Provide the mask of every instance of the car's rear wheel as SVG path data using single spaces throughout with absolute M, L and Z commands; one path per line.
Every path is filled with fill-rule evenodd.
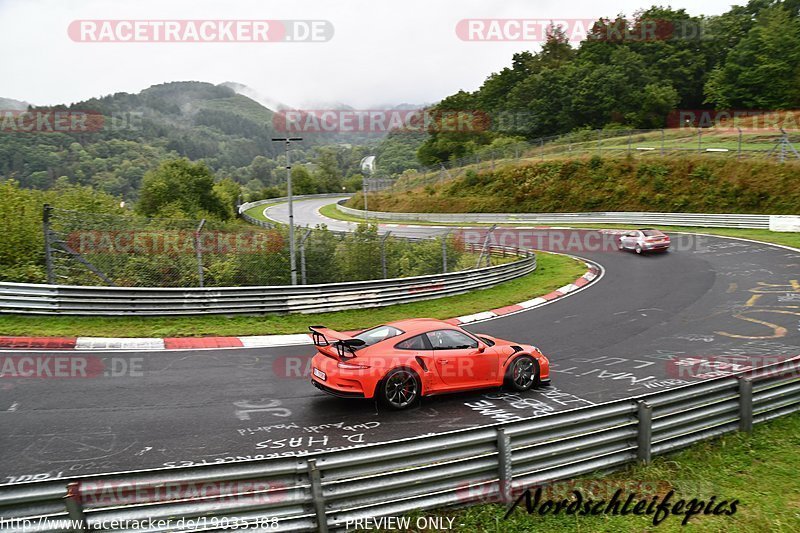
M 396 368 L 388 373 L 379 386 L 379 400 L 390 408 L 400 410 L 408 408 L 414 405 L 418 400 L 421 394 L 421 383 L 419 377 L 413 370 L 405 368 Z
M 643 252 L 641 245 L 637 244 L 635 247 L 635 252 L 638 254 L 642 254 L 642 250 Z
M 506 376 L 506 382 L 509 387 L 516 391 L 527 391 L 534 387 L 539 378 L 539 369 L 538 364 L 534 358 L 528 355 L 522 355 L 515 359 L 508 368 Z

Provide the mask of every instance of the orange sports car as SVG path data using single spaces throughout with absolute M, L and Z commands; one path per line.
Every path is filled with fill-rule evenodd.
M 537 386 L 550 384 L 549 360 L 534 346 L 515 343 L 485 335 L 476 335 L 443 321 L 431 319 L 409 319 L 378 326 L 352 336 L 320 326 L 310 326 L 312 339 L 319 352 L 312 358 L 312 384 L 323 391 L 339 397 L 356 398 L 375 398 L 393 409 L 404 409 L 414 405 L 420 397 L 438 394 L 507 385 L 512 390 L 525 391 Z

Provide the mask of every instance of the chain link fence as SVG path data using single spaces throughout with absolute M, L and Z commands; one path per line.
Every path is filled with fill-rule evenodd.
M 528 141 L 509 142 L 500 146 L 488 145 L 467 156 L 405 172 L 389 184 L 384 178 L 369 184 L 369 191 L 396 190 L 401 191 L 454 179 L 467 170 L 480 171 L 492 171 L 499 165 L 527 163 L 557 158 L 589 156 L 618 157 L 651 157 L 656 156 L 673 157 L 692 154 L 705 157 L 743 158 L 772 160 L 778 162 L 800 161 L 800 132 L 783 132 L 779 130 L 741 130 L 734 128 L 719 130 L 711 128 L 667 128 L 652 130 L 614 129 L 582 130 L 563 135 L 544 137 Z
M 140 287 L 218 287 L 291 285 L 288 232 L 286 227 L 256 227 L 241 221 L 223 222 L 208 220 L 164 219 L 113 215 L 61 209 L 45 206 L 43 215 L 48 283 L 65 285 Z M 383 279 L 434 274 L 484 266 L 504 259 L 491 256 L 484 247 L 473 245 L 465 246 L 460 238 L 453 236 L 416 240 L 399 238 L 389 234 L 378 235 L 376 226 L 361 225 L 356 232 L 346 234 L 333 232 L 324 227 L 296 228 L 295 234 L 299 284 L 314 284 Z

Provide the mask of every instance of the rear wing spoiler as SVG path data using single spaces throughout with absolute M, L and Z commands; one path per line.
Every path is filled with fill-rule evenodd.
M 334 348 L 339 358 L 351 357 L 355 356 L 354 350 L 358 347 L 365 345 L 365 341 L 355 338 L 343 333 L 321 326 L 310 326 L 312 340 L 314 345 L 324 350 L 321 350 L 330 353 L 330 348 Z

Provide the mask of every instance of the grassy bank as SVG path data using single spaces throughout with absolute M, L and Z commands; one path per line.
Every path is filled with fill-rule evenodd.
M 252 207 L 244 211 L 244 213 L 258 220 L 265 221 L 271 221 L 266 217 L 264 215 L 264 210 L 269 207 L 276 205 L 281 202 L 274 202 L 260 205 Z
M 574 280 L 585 272 L 585 264 L 565 256 L 539 253 L 537 271 L 522 278 L 506 282 L 488 289 L 427 301 L 377 308 L 308 315 L 222 316 L 178 317 L 39 317 L 12 315 L 0 315 L 0 335 L 134 337 L 205 336 L 211 335 L 230 336 L 278 334 L 305 332 L 310 323 L 324 324 L 338 330 L 352 330 L 409 317 L 449 318 L 513 304 L 548 293 Z
M 796 185 L 800 175 L 800 164 L 793 162 L 782 164 L 772 161 L 716 159 L 697 157 L 636 159 L 632 158 L 605 158 L 594 156 L 575 159 L 559 159 L 498 168 L 494 171 L 468 172 L 452 180 L 416 188 L 409 191 L 370 194 L 369 207 L 375 211 L 472 213 L 509 212 L 655 211 L 731 213 L 794 214 L 800 204 L 800 189 Z M 347 206 L 363 208 L 363 197 L 359 193 L 348 201 Z
M 657 486 L 662 488 L 652 494 L 675 490 L 673 501 L 696 498 L 707 501 L 713 494 L 717 501 L 739 499 L 736 513 L 730 516 L 697 515 L 690 519 L 687 526 L 681 526 L 682 516 L 671 515 L 655 527 L 651 516 L 612 516 L 528 515 L 522 506 L 513 512 L 507 521 L 503 519 L 507 508 L 497 504 L 484 504 L 458 510 L 448 510 L 420 513 L 413 516 L 444 516 L 454 518 L 454 531 L 465 532 L 518 533 L 537 531 L 547 531 L 555 533 L 604 532 L 636 532 L 649 531 L 667 533 L 683 531 L 745 533 L 760 531 L 793 532 L 800 530 L 800 483 L 797 476 L 796 456 L 800 445 L 800 412 L 757 427 L 752 435 L 734 433 L 712 441 L 701 443 L 676 454 L 655 458 L 651 465 L 632 467 L 601 479 L 607 484 L 609 496 L 618 488 L 634 491 L 636 486 Z M 562 495 L 555 490 L 553 496 Z

